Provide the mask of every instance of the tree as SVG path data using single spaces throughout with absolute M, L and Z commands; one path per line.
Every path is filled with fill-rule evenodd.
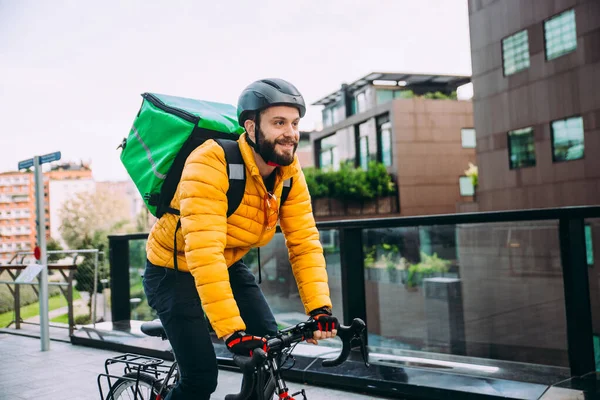
M 46 246 L 47 252 L 52 251 L 61 251 L 64 249 L 63 248 L 59 242 L 53 238 L 51 238 L 47 241 Z M 52 254 L 48 253 L 47 257 L 48 263 L 54 263 L 58 261 L 62 258 L 63 258 L 64 254 L 58 253 Z
M 125 198 L 116 198 L 106 191 L 98 191 L 94 193 L 79 193 L 65 203 L 59 213 L 62 223 L 59 229 L 65 242 L 70 249 L 97 249 L 107 255 L 108 249 L 108 234 L 125 233 L 133 230 L 133 226 L 130 220 L 127 202 Z M 87 306 L 91 306 L 91 298 L 94 288 L 94 267 L 95 255 L 91 253 L 82 254 L 83 260 L 79 265 L 74 276 L 77 291 L 90 293 L 90 301 Z M 100 279 L 108 277 L 108 271 L 103 261 L 105 257 L 101 257 L 99 263 L 97 287 L 101 291 Z

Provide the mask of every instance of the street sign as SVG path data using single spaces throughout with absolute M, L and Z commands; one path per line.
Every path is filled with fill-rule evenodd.
M 55 152 L 44 155 L 39 157 L 39 163 L 41 164 L 48 163 L 54 161 L 60 160 L 61 158 L 61 152 L 60 151 L 56 152 Z M 34 159 L 32 158 L 30 159 L 24 160 L 19 162 L 18 165 L 18 170 L 30 168 L 34 165 Z
M 57 152 L 51 153 L 44 155 L 40 157 L 40 164 L 49 163 L 47 162 L 57 161 L 61 159 L 61 152 L 59 151 Z
M 32 158 L 27 160 L 21 161 L 18 164 L 18 170 L 25 169 L 32 167 L 34 163 Z
M 31 283 L 34 279 L 42 270 L 44 266 L 40 264 L 30 264 L 23 270 L 15 280 L 15 282 L 24 283 Z

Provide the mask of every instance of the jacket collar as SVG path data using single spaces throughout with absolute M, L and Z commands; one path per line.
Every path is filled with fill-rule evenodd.
M 251 175 L 258 176 L 260 177 L 260 172 L 255 160 L 253 148 L 248 144 L 246 133 L 240 135 L 238 140 L 241 153 L 247 169 Z M 300 168 L 298 158 L 296 153 L 293 163 L 288 166 L 283 166 L 277 167 L 277 172 L 282 181 L 290 178 L 296 175 Z

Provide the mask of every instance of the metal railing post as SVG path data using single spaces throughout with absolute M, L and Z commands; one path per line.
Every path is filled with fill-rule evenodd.
M 92 300 L 92 323 L 95 327 L 97 314 L 96 310 L 97 306 L 97 297 L 98 269 L 98 262 L 99 258 L 98 249 L 94 252 L 94 276 Z
M 576 219 L 560 218 L 559 223 L 559 234 L 564 287 L 567 332 L 568 354 L 570 367 L 572 376 L 581 376 L 596 369 L 595 364 L 593 341 L 592 318 L 590 301 L 588 269 L 586 255 L 584 221 L 581 217 Z
M 341 264 L 342 286 L 343 316 L 345 325 L 351 323 L 353 318 L 360 318 L 367 323 L 366 306 L 365 281 L 364 274 L 364 262 L 362 238 L 362 229 L 358 228 L 342 228 L 340 231 L 340 258 Z
M 112 321 L 129 321 L 131 318 L 130 295 L 129 266 L 129 238 L 109 237 L 110 282 L 111 292 L 111 307 Z

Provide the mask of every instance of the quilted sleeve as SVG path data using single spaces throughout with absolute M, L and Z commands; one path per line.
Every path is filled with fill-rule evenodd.
M 294 176 L 292 186 L 287 199 L 280 209 L 280 226 L 285 237 L 293 272 L 298 286 L 299 292 L 307 314 L 312 310 L 322 307 L 331 307 L 328 279 L 322 247 L 312 211 L 311 201 L 304 175 L 300 169 L 299 174 Z
M 228 271 L 224 256 L 227 228 L 227 192 L 229 184 L 223 149 L 215 142 L 210 140 L 192 152 L 186 161 L 179 185 L 179 192 L 182 233 L 185 239 L 185 254 L 188 267 L 194 278 L 204 311 L 219 338 L 239 330 L 245 330 L 245 325 L 242 319 L 230 285 Z

